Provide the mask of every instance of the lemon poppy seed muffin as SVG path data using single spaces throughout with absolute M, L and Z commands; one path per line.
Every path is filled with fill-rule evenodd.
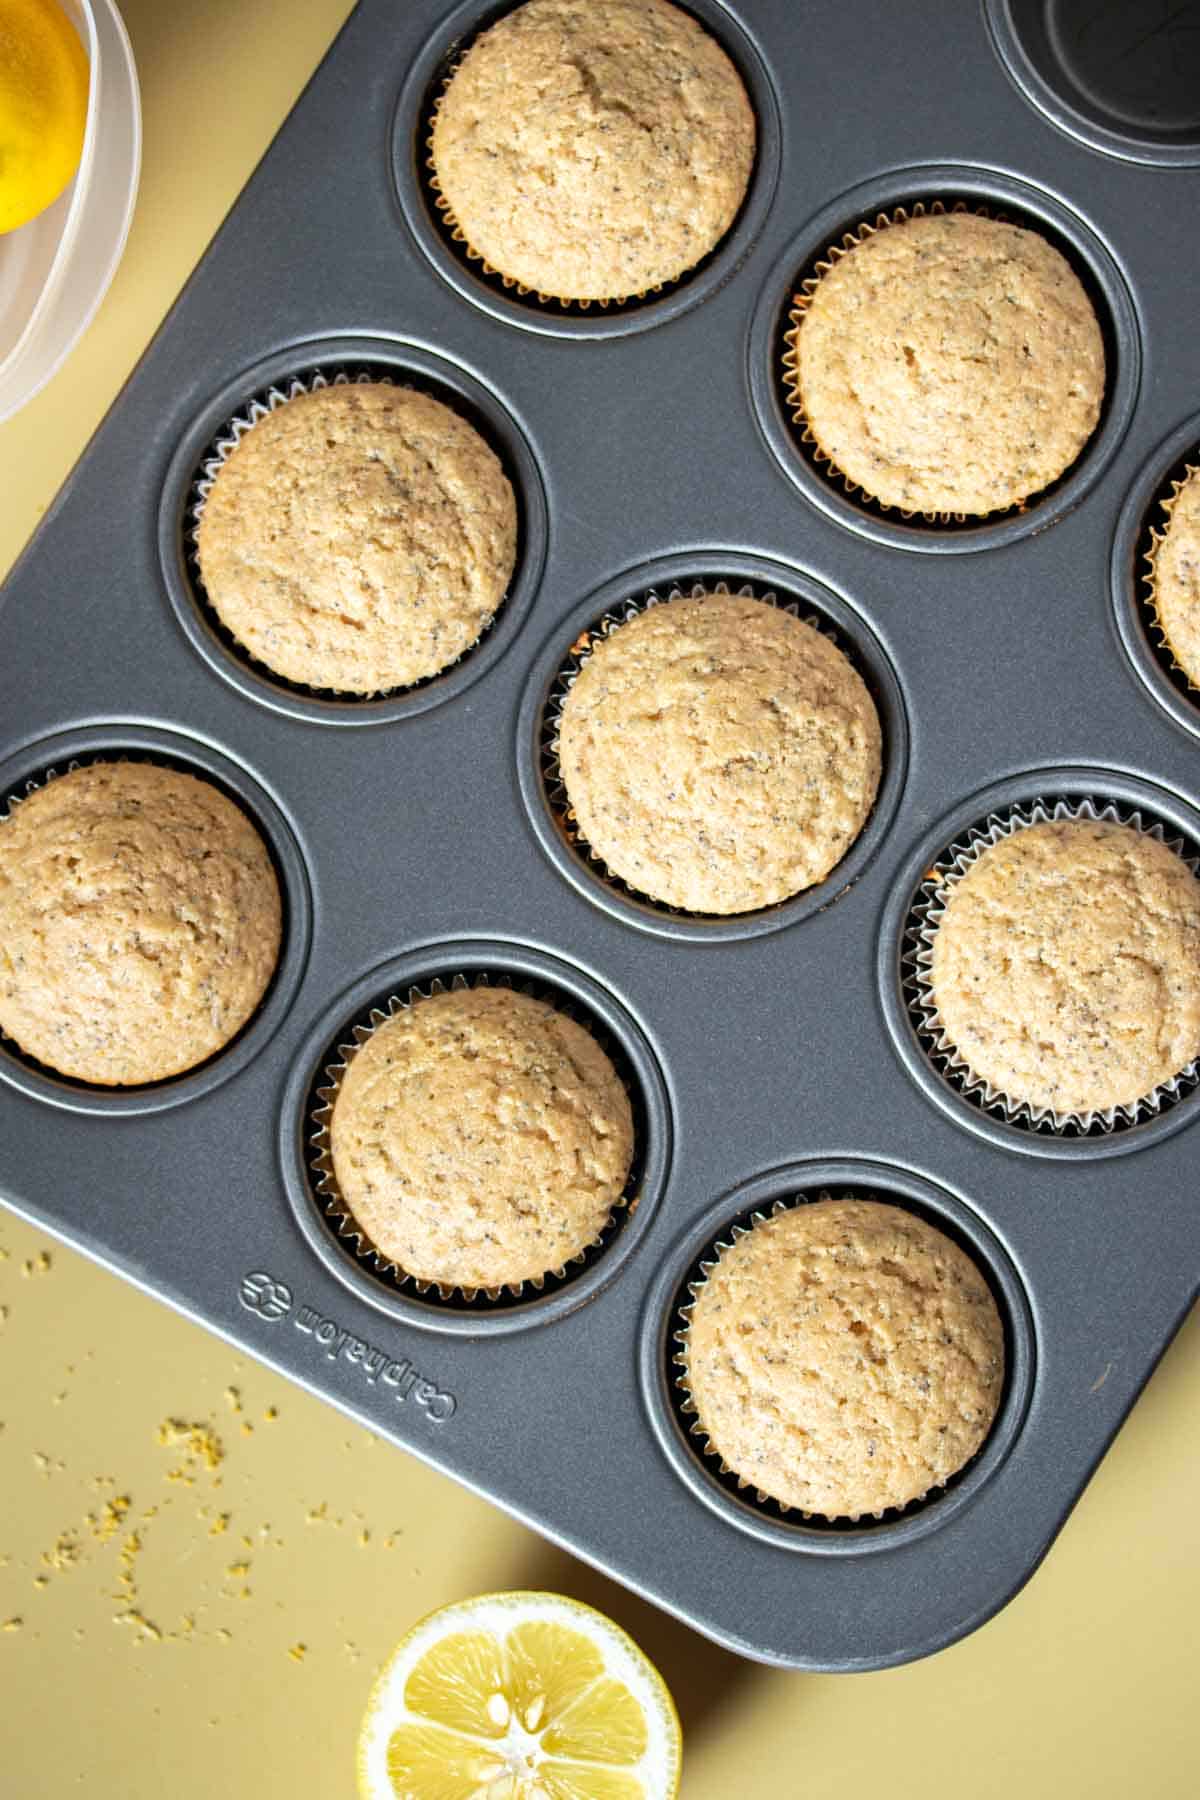
M 539 999 L 500 987 L 434 993 L 394 1013 L 357 1049 L 338 1087 L 330 1123 L 331 1155 L 340 1197 L 377 1251 L 416 1279 L 449 1287 L 493 1289 L 544 1277 L 596 1241 L 624 1189 L 634 1153 L 630 1099 L 609 1057 L 586 1029 Z
M 1032 824 L 990 845 L 953 885 L 933 940 L 929 985 L 942 1030 L 969 1069 L 1011 1101 L 1067 1115 L 1132 1106 L 1200 1056 L 1200 882 L 1174 850 L 1139 830 L 1116 823 L 1078 819 Z
M 597 643 L 569 689 L 560 720 L 559 757 L 564 787 L 583 839 L 609 870 L 654 900 L 699 913 L 731 915 L 776 903 L 824 879 L 857 837 L 873 805 L 881 772 L 881 732 L 877 711 L 863 681 L 843 653 L 820 632 L 774 605 L 747 596 L 713 593 L 661 602 L 636 615 Z
M 742 1480 L 786 1507 L 830 1518 L 855 1517 L 904 1506 L 947 1481 L 980 1449 L 998 1410 L 1004 1379 L 1004 1329 L 989 1286 L 967 1254 L 934 1226 L 894 1205 L 856 1198 L 816 1200 L 757 1223 L 721 1254 L 698 1288 L 685 1337 L 684 1379 L 709 1445 Z
M 168 767 L 132 762 L 98 762 L 56 777 L 21 801 L 0 824 L 0 1027 L 22 1050 L 63 1075 L 98 1085 L 136 1085 L 164 1079 L 194 1067 L 228 1044 L 255 1011 L 274 973 L 281 939 L 281 899 L 274 867 L 259 833 L 237 806 L 210 783 Z
M 756 121 L 739 75 L 720 45 L 685 12 L 664 0 L 528 0 L 481 35 L 455 71 L 436 109 L 431 155 L 438 187 L 468 245 L 498 272 L 534 292 L 564 300 L 620 300 L 683 275 L 714 248 L 732 224 L 749 184 L 755 152 Z
M 909 512 L 985 515 L 1020 503 L 1055 480 L 1075 461 L 1097 425 L 1105 389 L 1105 354 L 1100 327 L 1087 293 L 1063 255 L 1036 231 L 971 214 L 925 214 L 876 229 L 836 259 L 816 283 L 796 326 L 790 386 L 816 444 L 842 475 L 880 503 Z
M 234 637 L 253 657 L 290 682 L 364 695 L 410 685 L 450 666 L 479 639 L 504 597 L 516 563 L 516 497 L 498 458 L 471 425 L 439 400 L 413 390 L 381 382 L 332 385 L 298 395 L 255 423 L 219 468 L 198 523 L 195 550 L 208 599 Z
M 1191 470 L 1170 507 L 1170 514 L 1165 533 L 1155 553 L 1153 583 L 1154 606 L 1164 635 L 1176 662 L 1194 685 L 1200 688 L 1200 468 Z

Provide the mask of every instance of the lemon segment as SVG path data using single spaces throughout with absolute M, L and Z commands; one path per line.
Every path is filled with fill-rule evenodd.
M 641 1782 L 623 1772 L 597 1767 L 589 1768 L 547 1761 L 538 1772 L 538 1785 L 548 1800 L 643 1800 L 646 1791 Z
M 514 1702 L 519 1719 L 531 1730 L 554 1722 L 604 1671 L 604 1658 L 587 1637 L 575 1630 L 550 1621 L 532 1621 L 509 1632 L 506 1641 L 512 1675 Z
M 73 24 L 55 0 L 0 0 L 0 235 L 27 223 L 55 201 L 76 173 L 82 153 L 88 106 L 89 62 Z
M 386 1759 L 394 1795 L 420 1795 L 423 1800 L 473 1800 L 506 1774 L 504 1763 L 481 1745 L 471 1743 L 437 1727 L 410 1725 L 398 1728 L 390 1737 Z
M 485 1596 L 442 1609 L 417 1625 L 392 1653 L 373 1690 L 358 1742 L 358 1784 L 362 1800 L 672 1800 L 679 1788 L 680 1736 L 677 1714 L 661 1676 L 628 1636 L 597 1611 L 560 1595 L 521 1592 Z
M 488 1632 L 457 1633 L 435 1643 L 417 1663 L 407 1681 L 403 1697 L 409 1711 L 434 1720 L 443 1725 L 487 1738 L 503 1735 L 509 1721 L 510 1704 L 503 1693 L 506 1673 L 500 1646 Z
M 648 1742 L 645 1717 L 642 1707 L 622 1682 L 603 1677 L 588 1688 L 559 1722 L 546 1731 L 543 1745 L 550 1756 L 600 1760 L 621 1764 L 635 1764 L 644 1755 Z

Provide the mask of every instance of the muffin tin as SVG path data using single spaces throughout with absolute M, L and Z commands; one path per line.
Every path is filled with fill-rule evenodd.
M 1162 658 L 1138 586 L 1149 509 L 1200 441 L 1200 343 L 1182 325 L 1196 251 L 1172 223 L 1200 198 L 1200 122 L 1086 130 L 1044 91 L 1050 44 L 1067 43 L 1068 3 L 797 9 L 786 0 L 690 1 L 741 67 L 761 124 L 757 172 L 731 236 L 692 277 L 630 306 L 549 308 L 483 276 L 439 227 L 422 160 L 428 99 L 456 46 L 499 11 L 483 2 L 362 0 L 10 579 L 0 609 L 0 795 L 96 754 L 155 756 L 215 777 L 260 823 L 282 875 L 288 920 L 281 966 L 262 1010 L 227 1051 L 180 1080 L 115 1094 L 60 1080 L 0 1039 L 0 1186 L 13 1206 L 744 1655 L 800 1668 L 853 1669 L 902 1662 L 948 1644 L 992 1615 L 1035 1569 L 1197 1291 L 1196 1091 L 1113 1131 L 1063 1133 L 999 1116 L 953 1086 L 921 1032 L 907 957 L 926 873 L 974 826 L 1034 802 L 1112 803 L 1196 847 L 1200 701 Z M 553 782 L 552 691 L 582 632 L 653 593 L 702 581 L 774 595 L 831 631 L 872 685 L 885 729 L 884 782 L 864 836 L 822 887 L 762 913 L 721 921 L 674 913 L 610 883 L 566 832 Z M 1003 1409 L 980 1455 L 952 1484 L 900 1515 L 829 1527 L 764 1507 L 697 1454 L 676 1401 L 673 1335 L 690 1271 L 739 1218 L 822 1192 L 868 1193 L 920 1211 L 972 1249 L 1002 1306 L 1010 1352 Z M 241 658 L 213 622 L 188 551 L 194 484 L 221 433 L 271 387 L 368 372 L 429 388 L 481 425 L 513 476 L 522 507 L 519 564 L 509 596 L 477 649 L 418 689 L 365 700 L 293 688 Z M 1047 231 L 1083 273 L 1099 306 L 1111 364 L 1105 414 L 1083 458 L 1054 488 L 1011 517 L 937 527 L 865 507 L 809 463 L 791 428 L 779 372 L 790 294 L 823 248 L 880 211 L 932 202 L 973 204 Z M 638 1115 L 638 1180 L 611 1239 L 541 1291 L 471 1302 L 398 1285 L 340 1234 L 317 1188 L 314 1102 L 330 1052 L 371 1009 L 415 987 L 484 974 L 555 996 L 614 1045 Z

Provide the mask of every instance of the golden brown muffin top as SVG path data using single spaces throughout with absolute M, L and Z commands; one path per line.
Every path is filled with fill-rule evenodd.
M 804 1513 L 851 1518 L 905 1505 L 948 1480 L 983 1444 L 1000 1402 L 1004 1371 L 1003 1327 L 990 1289 L 971 1259 L 935 1227 L 894 1205 L 848 1197 L 801 1205 L 755 1225 L 725 1250 L 698 1290 L 685 1342 L 686 1380 L 706 1437 L 725 1463 L 756 1490 Z
M 477 641 L 504 597 L 516 559 L 516 501 L 499 459 L 474 428 L 443 403 L 417 391 L 381 383 L 332 385 L 296 396 L 255 423 L 220 467 L 203 508 L 195 538 L 205 592 L 225 625 L 251 655 L 289 681 L 364 695 L 409 685 L 449 666 Z
M 275 969 L 281 938 L 281 901 L 275 870 L 259 833 L 237 806 L 208 782 L 163 766 L 133 762 L 99 762 L 59 775 L 21 801 L 0 825 L 0 1026 L 25 1052 L 59 1073 L 97 1085 L 143 1084 L 178 1074 L 206 1060 L 233 1038 L 257 1008 Z
M 1175 660 L 1193 684 L 1200 688 L 1200 469 L 1191 470 L 1171 507 L 1165 534 L 1154 555 L 1154 603 L 1161 626 Z
M 923 215 L 877 229 L 835 260 L 815 286 L 795 336 L 794 390 L 817 444 L 842 474 L 883 504 L 910 512 L 982 515 L 1010 507 L 1045 488 L 1073 463 L 1096 427 L 1104 394 L 1105 358 L 1100 326 L 1083 286 L 1061 253 L 1035 231 L 969 214 Z
M 379 1252 L 417 1280 L 468 1289 L 520 1284 L 556 1271 L 598 1238 L 625 1186 L 634 1150 L 630 1099 L 608 1056 L 588 1031 L 542 1000 L 504 988 L 477 987 L 420 998 L 382 1023 L 355 1053 L 338 1088 L 329 1128 L 336 1183 L 348 1209 Z
M 988 846 L 951 889 L 933 940 L 930 985 L 942 1029 L 971 1071 L 1013 1101 L 1067 1116 L 1133 1105 L 1200 1055 L 1200 883 L 1177 853 L 1143 832 L 1120 824 L 1082 819 L 1033 824 Z
M 733 221 L 749 184 L 757 136 L 754 115 L 740 77 L 720 45 L 686 13 L 663 0 L 528 0 L 481 35 L 453 75 L 437 110 L 431 148 L 438 185 L 469 245 L 500 273 L 543 295 L 576 300 L 622 299 L 683 275 L 718 243 Z
M 613 873 L 653 899 L 698 913 L 731 915 L 775 903 L 825 878 L 857 837 L 874 803 L 881 767 L 881 732 L 876 710 L 864 683 L 842 652 L 816 629 L 766 601 L 720 593 L 658 603 L 620 626 L 596 645 L 570 688 L 562 710 L 559 756 L 564 785 L 582 837 Z

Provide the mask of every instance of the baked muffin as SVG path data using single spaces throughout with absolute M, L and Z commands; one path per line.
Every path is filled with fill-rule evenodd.
M 1085 289 L 1061 253 L 1035 231 L 971 214 L 925 214 L 877 228 L 835 259 L 807 296 L 799 296 L 786 373 L 794 406 L 822 453 L 848 481 L 884 505 L 912 513 L 984 515 L 1017 505 L 1059 477 L 1076 459 L 1097 425 L 1105 390 L 1105 356 L 1100 327 Z
M 1180 857 L 1158 840 L 1122 824 L 1081 819 L 1032 824 L 990 845 L 952 886 L 933 940 L 928 982 L 941 1029 L 969 1070 L 1012 1102 L 1063 1115 L 1083 1115 L 1134 1104 L 1200 1056 L 1200 883 Z
M 1200 688 L 1200 467 L 1190 471 L 1170 504 L 1168 525 L 1154 555 L 1153 584 L 1154 605 L 1161 629 L 1176 663 L 1194 685 Z
M 257 1009 L 276 967 L 281 937 L 281 901 L 277 877 L 262 837 L 238 807 L 208 782 L 168 767 L 138 762 L 97 762 L 54 778 L 22 800 L 0 824 L 0 1028 L 27 1054 L 65 1076 L 102 1086 L 143 1084 L 174 1076 L 201 1063 L 228 1044 Z
M 609 1057 L 588 1031 L 543 1001 L 505 988 L 478 987 L 421 997 L 380 1025 L 355 1053 L 337 1089 L 329 1130 L 333 1171 L 343 1204 L 380 1254 L 419 1281 L 471 1290 L 540 1281 L 596 1241 L 624 1190 L 634 1151 L 630 1099 Z
M 479 639 L 505 595 L 515 564 L 517 523 L 515 495 L 499 460 L 473 427 L 444 404 L 420 392 L 382 383 L 330 385 L 292 399 L 255 423 L 220 467 L 200 515 L 195 548 L 206 594 L 224 624 L 250 655 L 290 682 L 365 695 L 411 685 L 450 666 Z
M 1004 1331 L 990 1288 L 968 1256 L 934 1226 L 894 1205 L 848 1197 L 813 1201 L 758 1223 L 724 1250 L 698 1289 L 684 1340 L 684 1380 L 708 1444 L 743 1481 L 788 1508 L 832 1518 L 857 1516 L 905 1506 L 948 1480 L 979 1450 L 995 1417 L 1004 1384 Z
M 441 195 L 470 248 L 499 273 L 529 290 L 564 300 L 601 301 L 628 298 L 683 275 L 717 245 L 736 217 L 749 182 L 755 153 L 756 121 L 739 75 L 720 45 L 685 12 L 663 0 L 528 0 L 481 35 L 455 71 L 435 111 L 431 163 Z
M 825 879 L 857 837 L 873 805 L 880 775 L 882 730 L 866 686 L 845 655 L 817 630 L 777 607 L 751 597 L 713 593 L 662 602 L 633 617 L 595 645 L 567 694 L 560 719 L 559 758 L 565 791 L 583 840 L 610 871 L 653 900 L 701 914 L 735 914 L 770 905 Z

